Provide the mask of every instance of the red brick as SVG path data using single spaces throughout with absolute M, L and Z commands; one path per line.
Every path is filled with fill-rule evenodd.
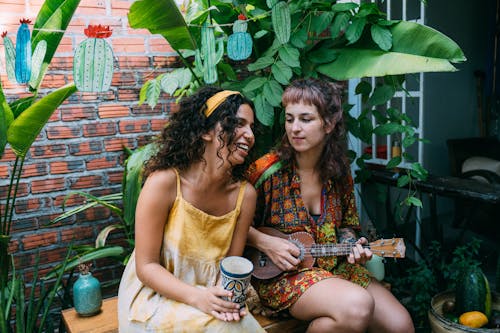
M 60 195 L 53 198 L 53 206 L 56 207 L 60 207 L 61 209 L 60 213 L 63 213 L 62 208 L 63 202 L 65 202 L 65 207 L 68 207 L 75 206 L 83 204 L 86 200 L 86 198 L 80 195 L 77 194 L 69 196 L 65 195 Z
M 49 126 L 46 131 L 47 133 L 47 138 L 50 139 L 62 139 L 77 138 L 81 136 L 81 131 L 79 127 L 63 126 Z
M 66 156 L 67 152 L 67 149 L 65 145 L 59 144 L 53 144 L 51 145 L 42 145 L 34 146 L 30 148 L 30 153 L 32 158 L 44 158 L 61 157 Z
M 136 78 L 135 77 L 134 72 L 122 71 L 118 72 L 115 72 L 113 76 L 112 82 L 112 86 L 116 86 L 120 88 L 127 86 L 135 86 L 137 82 Z
M 108 219 L 111 215 L 111 211 L 108 208 L 100 206 L 96 206 L 88 209 L 79 214 L 78 213 L 77 220 L 80 221 L 95 221 Z
M 56 74 L 48 75 L 46 74 L 42 82 L 42 87 L 47 88 L 58 88 L 65 85 L 67 83 L 68 83 L 65 78 L 64 74 Z
M 97 175 L 92 175 L 88 176 L 83 176 L 76 179 L 71 180 L 71 184 L 70 188 L 73 190 L 81 189 L 86 188 L 98 187 L 103 185 L 102 181 L 102 177 Z
M 102 100 L 113 100 L 116 98 L 113 90 L 109 90 L 105 92 L 78 92 L 74 95 L 79 99 L 79 101 L 87 103 L 89 102 L 96 103 Z
M 49 70 L 72 70 L 73 68 L 73 57 L 54 57 L 51 62 L 49 66 Z M 73 22 L 75 20 L 72 20 L 72 24 Z
M 36 233 L 38 234 L 29 235 L 22 237 L 21 241 L 23 245 L 24 250 L 28 250 L 57 243 L 57 231 L 52 231 L 44 232 L 40 230 Z
M 33 180 L 31 186 L 31 191 L 33 194 L 40 193 L 44 193 L 61 190 L 65 189 L 65 179 L 63 178 L 52 178 L 54 179 Z
M 95 119 L 97 118 L 96 114 L 95 107 L 91 106 L 87 107 L 82 107 L 70 106 L 72 107 L 61 109 L 60 111 L 62 115 L 62 120 L 65 121 L 73 121 L 85 119 Z
M 112 38 L 113 51 L 116 53 L 140 53 L 144 54 L 146 50 L 145 47 L 145 41 L 144 37 L 132 37 L 128 36 L 127 38 L 115 38 L 117 37 Z
M 149 121 L 146 119 L 142 119 L 140 120 L 123 120 L 119 122 L 119 129 L 120 133 L 124 134 L 133 133 L 140 133 L 149 131 Z
M 151 122 L 151 130 L 160 132 L 159 131 L 163 130 L 163 129 L 168 122 L 168 120 L 166 119 L 152 119 Z
M 29 193 L 29 188 L 27 183 L 21 181 L 18 186 L 17 193 L 17 198 L 20 198 L 28 195 Z M 0 186 L 0 199 L 5 199 L 7 196 L 8 186 L 6 183 L 5 186 Z
M 9 176 L 9 169 L 7 165 L 0 165 L 0 179 L 3 178 L 8 178 Z
M 153 64 L 154 68 L 160 67 L 163 68 L 172 68 L 184 66 L 179 56 L 154 56 L 153 59 Z
M 140 89 L 118 89 L 118 99 L 121 101 L 135 101 L 139 100 Z
M 114 138 L 110 139 L 106 139 L 104 143 L 106 152 L 117 151 L 122 151 L 124 146 L 133 149 L 137 148 L 136 147 L 136 143 L 134 139 L 130 138 Z
M 32 164 L 24 164 L 23 167 L 22 177 L 30 177 L 47 175 L 48 174 L 47 165 L 42 162 L 38 162 L 40 163 Z
M 118 162 L 118 157 L 109 155 L 101 158 L 92 159 L 86 162 L 86 169 L 90 171 L 93 170 L 112 168 L 114 168 L 121 165 Z
M 108 181 L 113 184 L 120 184 L 122 183 L 123 171 L 117 171 L 115 172 L 109 172 L 107 173 L 108 177 Z
M 155 107 L 154 109 L 145 103 L 140 106 L 136 105 L 135 104 L 132 108 L 132 114 L 135 115 L 158 115 L 162 113 L 163 111 L 163 106 L 161 102 L 159 102 Z
M 50 203 L 49 199 L 45 197 L 39 197 L 37 198 L 30 198 L 22 200 L 18 200 L 17 199 L 15 208 L 16 214 L 20 214 L 29 212 L 33 212 L 39 210 L 39 209 L 48 207 Z
M 151 52 L 164 53 L 173 53 L 175 52 L 170 45 L 163 37 L 158 37 L 160 38 L 150 38 L 148 42 L 149 42 L 149 49 Z
M 107 136 L 116 134 L 117 131 L 115 123 L 111 122 L 103 123 L 105 122 L 98 122 L 100 123 L 91 124 L 87 124 L 83 126 L 83 132 L 85 137 Z
M 141 147 L 146 145 L 153 141 L 154 137 L 155 136 L 147 135 L 142 135 L 136 138 L 138 147 Z
M 93 226 L 80 226 L 76 227 L 75 227 L 61 231 L 61 242 L 66 242 L 68 243 L 74 240 L 82 240 L 95 237 L 94 236 Z
M 142 68 L 149 68 L 151 59 L 149 57 L 145 56 L 120 56 L 122 57 L 118 57 L 118 62 L 119 66 L 121 69 Z
M 51 162 L 50 165 L 51 174 L 62 174 L 80 172 L 84 171 L 85 169 L 84 161 L 82 160 L 74 160 L 72 161 L 61 161 Z
M 15 154 L 10 147 L 7 147 L 4 152 L 3 156 L 1 157 L 1 161 L 4 162 L 13 161 L 16 159 L 16 155 Z
M 122 105 L 120 105 L 115 103 L 113 104 L 107 105 L 103 105 L 99 106 L 98 111 L 100 119 L 101 118 L 111 118 L 126 117 L 130 115 L 130 110 L 128 106 Z
M 102 142 L 95 140 L 93 140 L 89 142 L 83 142 L 69 145 L 69 151 L 71 155 L 81 156 L 82 155 L 94 155 L 102 152 L 103 148 Z
M 16 253 L 18 252 L 19 248 L 19 241 L 14 239 L 10 239 L 12 240 L 9 243 L 8 252 L 9 254 Z
M 27 218 L 16 218 L 13 222 L 11 228 L 11 233 L 19 232 L 22 231 L 37 230 L 38 228 L 38 222 L 36 218 L 37 217 L 31 217 Z M 16 209 L 17 211 L 17 206 Z

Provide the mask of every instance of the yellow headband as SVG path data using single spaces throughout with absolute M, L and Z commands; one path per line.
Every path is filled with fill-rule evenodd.
M 208 118 L 213 112 L 216 108 L 226 100 L 228 96 L 237 94 L 241 93 L 237 91 L 224 90 L 217 93 L 208 99 L 205 104 L 206 105 L 205 116 Z

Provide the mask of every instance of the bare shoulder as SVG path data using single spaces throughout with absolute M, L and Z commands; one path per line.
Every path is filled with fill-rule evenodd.
M 247 181 L 245 188 L 245 195 L 244 193 L 245 200 L 250 199 L 251 199 L 255 200 L 257 196 L 257 193 L 253 185 L 252 185 L 248 182 Z
M 168 169 L 164 170 L 159 170 L 154 172 L 149 175 L 144 184 L 142 192 L 148 192 L 156 196 L 157 195 L 160 197 L 171 196 L 175 197 L 176 193 L 177 176 L 176 172 L 172 169 Z

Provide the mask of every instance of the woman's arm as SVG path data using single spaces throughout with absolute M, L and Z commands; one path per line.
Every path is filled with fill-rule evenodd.
M 136 270 L 139 279 L 147 286 L 166 297 L 195 307 L 222 320 L 227 320 L 221 313 L 225 312 L 238 311 L 238 305 L 223 300 L 218 296 L 228 296 L 228 293 L 221 288 L 215 288 L 202 289 L 188 284 L 178 279 L 160 264 L 160 255 L 164 231 L 169 213 L 176 196 L 176 173 L 172 170 L 154 172 L 148 177 L 140 194 L 136 209 L 135 242 Z
M 252 185 L 247 183 L 245 189 L 244 197 L 242 203 L 239 217 L 234 230 L 230 248 L 229 249 L 227 255 L 229 256 L 233 255 L 237 256 L 241 256 L 243 253 L 247 238 L 250 226 L 253 220 L 255 211 L 256 201 L 257 195 L 255 190 Z

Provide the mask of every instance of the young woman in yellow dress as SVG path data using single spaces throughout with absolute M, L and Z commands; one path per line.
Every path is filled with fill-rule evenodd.
M 328 256 L 317 258 L 314 267 L 297 269 L 301 250 L 295 244 L 285 239 L 264 233 L 251 226 L 248 243 L 265 254 L 284 272 L 274 278 L 252 281 L 262 303 L 276 311 L 288 311 L 293 317 L 310 322 L 307 332 L 330 332 L 413 333 L 414 329 L 409 313 L 387 289 L 374 279 L 363 265 L 373 254 L 361 246 L 368 243 L 365 237 L 358 238 L 355 231 L 360 229 L 353 191 L 353 182 L 346 153 L 345 129 L 343 120 L 340 89 L 332 83 L 313 79 L 304 79 L 293 82 L 282 95 L 282 103 L 285 108 L 285 133 L 280 148 L 256 161 L 248 171 L 249 180 L 255 184 L 257 192 L 257 205 L 254 227 L 264 226 L 273 228 L 283 233 L 306 232 L 312 236 L 317 244 L 341 243 L 348 242 L 353 244 L 352 253 L 347 257 Z
M 253 316 L 237 304 L 222 299 L 232 294 L 220 286 L 219 262 L 225 256 L 242 255 L 248 230 L 254 214 L 256 195 L 254 188 L 243 179 L 248 154 L 254 143 L 254 115 L 253 104 L 239 93 L 206 86 L 195 94 L 181 101 L 179 111 L 173 114 L 158 140 L 158 151 L 145 166 L 146 179 L 137 204 L 135 224 L 135 249 L 121 279 L 118 297 L 119 330 L 124 333 L 152 331 L 163 332 L 264 332 Z

